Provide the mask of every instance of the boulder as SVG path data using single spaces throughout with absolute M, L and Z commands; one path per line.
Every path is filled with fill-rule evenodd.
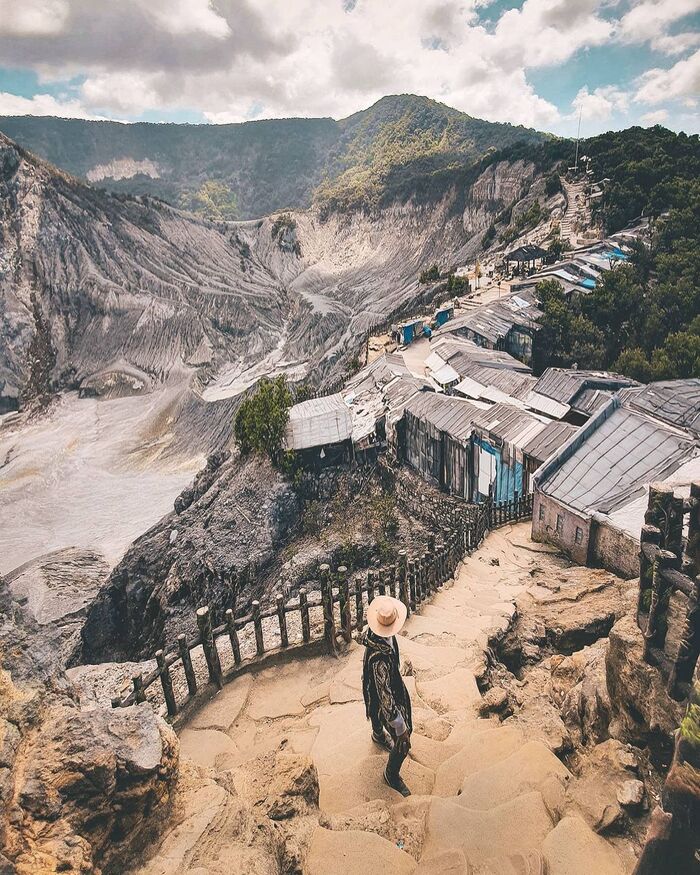
M 611 703 L 611 734 L 623 741 L 645 746 L 652 736 L 659 742 L 670 745 L 683 716 L 683 706 L 670 698 L 666 691 L 665 682 L 658 669 L 645 662 L 643 655 L 643 636 L 637 625 L 634 615 L 630 613 L 620 619 L 611 630 L 605 660 L 606 681 Z
M 627 814 L 634 813 L 640 806 L 644 796 L 644 785 L 635 776 L 637 759 L 632 749 L 612 738 L 581 754 L 578 765 L 578 775 L 569 790 L 571 800 L 591 828 L 600 833 L 616 830 L 629 823 Z M 640 799 L 636 804 L 633 800 L 638 794 Z
M 0 807 L 0 837 L 5 855 L 18 875 L 38 875 L 56 872 L 93 872 L 127 858 L 134 846 L 158 830 L 164 818 L 153 815 L 166 811 L 178 772 L 179 744 L 171 728 L 146 703 L 126 709 L 97 708 L 80 709 L 77 695 L 60 666 L 61 654 L 44 645 L 46 640 L 34 616 L 12 601 L 8 588 L 0 578 Z
M 580 818 L 566 816 L 544 840 L 542 847 L 547 866 L 547 875 L 621 875 L 625 875 L 625 870 L 615 850 L 603 839 L 595 834 Z

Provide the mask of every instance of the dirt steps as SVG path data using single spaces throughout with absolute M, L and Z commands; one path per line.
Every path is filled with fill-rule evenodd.
M 474 660 L 484 645 L 487 628 L 505 630 L 512 617 L 514 597 L 524 588 L 529 568 L 543 559 L 530 543 L 522 550 L 523 526 L 492 533 L 481 551 L 463 562 L 453 586 L 449 585 L 409 620 L 399 642 L 414 709 L 413 749 L 401 773 L 414 794 L 407 800 L 385 785 L 382 776 L 387 754 L 372 742 L 365 715 L 360 682 L 363 648 L 353 644 L 339 660 L 321 657 L 259 673 L 253 680 L 236 679 L 180 733 L 184 755 L 236 783 L 253 757 L 276 748 L 311 758 L 318 773 L 320 815 L 303 818 L 305 832 L 298 842 L 308 847 L 304 873 L 326 875 L 371 872 L 375 875 L 559 875 L 626 875 L 627 870 L 613 847 L 593 832 L 580 816 L 568 790 L 574 777 L 547 746 L 515 726 L 477 716 L 482 698 L 476 682 Z M 204 811 L 193 811 L 178 841 L 171 832 L 158 851 L 161 866 L 140 869 L 138 875 L 218 874 L 221 846 L 230 851 L 230 840 L 216 834 L 225 811 L 208 819 Z M 268 868 L 250 868 L 250 872 L 267 874 Z

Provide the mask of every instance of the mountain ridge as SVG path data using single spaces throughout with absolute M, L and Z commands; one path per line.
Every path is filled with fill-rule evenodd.
M 328 118 L 298 118 L 257 120 L 224 125 L 100 121 L 27 116 L 0 117 L 0 130 L 20 145 L 77 177 L 114 192 L 155 195 L 175 205 L 219 218 L 258 218 L 283 209 L 305 209 L 313 204 L 328 208 L 377 207 L 385 193 L 385 181 L 398 169 L 411 169 L 411 162 L 422 161 L 421 173 L 454 164 L 470 165 L 490 150 L 520 143 L 541 143 L 550 137 L 532 129 L 478 119 L 436 101 L 416 95 L 388 95 L 363 110 L 339 120 Z M 228 212 L 213 215 L 210 194 L 220 199 Z

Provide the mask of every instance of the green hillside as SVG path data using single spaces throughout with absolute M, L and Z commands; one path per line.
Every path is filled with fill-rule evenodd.
M 324 208 L 370 207 L 411 192 L 434 173 L 470 164 L 491 149 L 501 149 L 517 143 L 540 143 L 545 136 L 534 130 L 480 120 L 423 97 L 404 95 L 383 98 L 373 106 L 338 122 L 332 119 L 282 119 L 226 125 L 133 124 L 34 117 L 0 117 L 0 130 L 20 145 L 82 179 L 113 162 L 147 162 L 156 179 L 143 172 L 118 180 L 108 175 L 92 183 L 114 191 L 154 195 L 180 206 L 222 218 L 254 218 L 286 208 L 305 208 L 314 201 Z

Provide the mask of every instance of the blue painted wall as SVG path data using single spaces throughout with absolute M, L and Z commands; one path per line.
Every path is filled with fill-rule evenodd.
M 472 439 L 475 445 L 495 458 L 496 474 L 493 484 L 494 488 L 493 500 L 497 502 L 514 500 L 517 491 L 518 496 L 523 496 L 523 465 L 514 459 L 508 465 L 503 462 L 501 450 L 492 446 L 487 439 L 475 435 Z M 480 502 L 484 501 L 489 497 L 478 492 L 478 478 L 475 478 L 475 501 Z

